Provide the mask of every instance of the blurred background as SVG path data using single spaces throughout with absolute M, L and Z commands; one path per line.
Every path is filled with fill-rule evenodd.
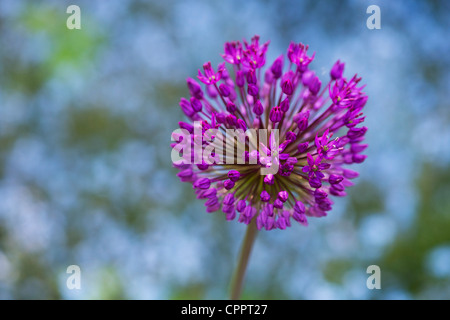
M 336 199 L 334 210 L 324 219 L 311 219 L 309 228 L 296 225 L 285 231 L 260 232 L 248 268 L 243 298 L 255 299 L 450 299 L 450 291 L 450 87 L 450 1 L 309 0 L 305 1 L 142 1 L 138 0 L 82 1 L 0 1 L 0 299 L 227 299 L 230 279 L 246 226 L 225 221 L 224 213 L 206 214 L 203 202 L 196 200 L 189 184 L 179 182 L 170 160 L 170 133 L 184 117 L 178 105 L 180 97 L 189 95 L 184 80 L 193 76 L 205 61 L 220 62 L 224 41 L 250 39 L 255 33 L 272 42 L 267 53 L 268 62 L 286 51 L 290 41 L 307 43 L 317 56 L 311 66 L 324 80 L 337 58 L 346 62 L 345 76 L 362 75 L 369 99 L 365 110 L 369 159 L 357 166 L 360 176 L 346 199 Z M 81 7 L 81 30 L 66 29 L 67 7 L 73 3 Z M 73 263 L 81 267 L 81 290 L 68 290 L 66 268 Z M 381 7 L 381 30 L 368 30 L 366 8 L 373 4 Z M 381 267 L 381 290 L 369 290 L 366 285 L 368 265 Z

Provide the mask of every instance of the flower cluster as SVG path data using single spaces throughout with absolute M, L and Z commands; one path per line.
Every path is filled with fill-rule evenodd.
M 223 211 L 227 220 L 234 220 L 238 215 L 238 221 L 248 224 L 255 219 L 258 229 L 286 229 L 294 220 L 305 226 L 309 223 L 306 217 L 323 217 L 332 209 L 333 202 L 330 196 L 342 197 L 346 195 L 345 189 L 353 184 L 350 180 L 358 176 L 357 172 L 344 168 L 345 165 L 364 162 L 366 155 L 361 154 L 368 146 L 362 143 L 367 127 L 359 125 L 366 119 L 361 112 L 368 98 L 362 91 L 363 86 L 359 86 L 360 78 L 355 75 L 349 79 L 343 77 L 344 63 L 338 60 L 331 69 L 327 83 L 323 85 L 316 73 L 308 68 L 315 56 L 308 53 L 308 45 L 292 43 L 288 47 L 287 58 L 282 54 L 264 71 L 268 42 L 261 45 L 257 35 L 250 41 L 226 43 L 222 56 L 225 61 L 214 69 L 210 62 L 203 64 L 203 70 L 198 70 L 198 79 L 204 86 L 192 78 L 186 79 L 190 94 L 189 99 L 181 98 L 180 107 L 190 121 L 179 123 L 180 128 L 186 130 L 191 137 L 192 147 L 197 146 L 205 150 L 206 142 L 214 139 L 208 129 L 224 132 L 228 129 L 247 129 L 267 130 L 270 143 L 258 143 L 257 150 L 237 152 L 234 156 L 235 162 L 205 161 L 190 163 L 182 160 L 173 164 L 181 171 L 177 174 L 181 181 L 192 183 L 198 199 L 205 199 L 206 212 Z M 267 175 L 261 174 L 261 170 L 272 165 L 274 154 L 276 158 L 278 171 Z M 198 136 L 194 131 L 194 122 L 201 123 L 202 128 Z M 273 133 L 277 129 L 279 134 L 279 144 L 273 142 Z M 179 136 L 174 138 L 178 142 L 183 139 Z M 192 161 L 196 157 L 192 151 Z

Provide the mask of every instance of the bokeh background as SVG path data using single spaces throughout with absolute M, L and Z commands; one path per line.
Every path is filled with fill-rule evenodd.
M 312 66 L 324 80 L 337 58 L 346 61 L 345 76 L 362 75 L 370 99 L 366 107 L 368 159 L 356 169 L 362 173 L 346 199 L 338 199 L 329 217 L 311 220 L 308 228 L 297 225 L 285 231 L 260 232 L 250 261 L 243 298 L 260 299 L 450 299 L 450 61 L 450 1 L 379 1 L 375 0 L 331 1 L 253 1 L 142 1 L 138 0 L 80 1 L 0 1 L 0 299 L 227 299 L 229 283 L 245 228 L 243 224 L 226 222 L 223 213 L 206 214 L 203 203 L 195 199 L 190 185 L 179 182 L 170 160 L 170 134 L 183 117 L 178 105 L 179 97 L 189 95 L 184 83 L 206 61 L 219 62 L 224 42 L 260 35 L 263 41 L 270 40 L 268 62 L 285 52 L 290 41 L 307 43 L 317 56 Z M 82 30 L 66 29 L 67 7 L 72 3 L 81 7 Z M 81 290 L 66 289 L 66 267 L 73 264 L 81 266 Z M 381 30 L 368 30 L 366 8 L 373 3 L 381 7 Z M 374 264 L 381 267 L 381 290 L 366 289 L 367 267 Z

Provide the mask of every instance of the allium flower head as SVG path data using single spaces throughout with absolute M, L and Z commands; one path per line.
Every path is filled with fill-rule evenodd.
M 368 146 L 362 143 L 367 128 L 360 125 L 364 120 L 362 110 L 367 101 L 367 96 L 362 92 L 363 86 L 359 86 L 360 79 L 356 75 L 349 79 L 344 77 L 344 63 L 339 60 L 332 66 L 328 79 L 323 79 L 323 83 L 310 67 L 315 55 L 308 53 L 307 45 L 291 43 L 287 51 L 287 57 L 280 56 L 263 70 L 266 63 L 266 53 L 269 43 L 260 44 L 259 37 L 255 36 L 249 41 L 226 43 L 223 56 L 224 61 L 215 70 L 208 61 L 198 73 L 198 79 L 204 86 L 192 78 L 187 79 L 190 98 L 181 98 L 180 107 L 190 121 L 179 123 L 180 130 L 172 135 L 174 142 L 172 146 L 177 154 L 182 151 L 183 158 L 174 162 L 174 166 L 179 169 L 178 177 L 181 181 L 191 183 L 198 199 L 204 199 L 207 212 L 223 211 L 227 220 L 237 219 L 246 225 L 255 220 L 258 229 L 287 229 L 293 220 L 303 225 L 308 225 L 308 217 L 324 217 L 332 208 L 331 196 L 342 197 L 346 195 L 345 189 L 353 184 L 350 180 L 359 176 L 356 171 L 350 170 L 345 166 L 365 161 L 366 156 L 361 154 Z M 234 137 L 230 140 L 224 136 L 232 129 L 238 132 L 237 139 L 244 148 L 234 145 Z M 265 133 L 254 140 L 256 131 Z M 220 152 L 222 146 L 227 151 L 226 155 Z

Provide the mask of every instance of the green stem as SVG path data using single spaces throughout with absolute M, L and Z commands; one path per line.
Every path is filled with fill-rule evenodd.
M 232 279 L 231 290 L 231 300 L 239 300 L 241 294 L 243 282 L 249 258 L 258 230 L 256 226 L 256 219 L 252 219 L 252 220 L 248 226 L 242 245 L 239 260 Z

